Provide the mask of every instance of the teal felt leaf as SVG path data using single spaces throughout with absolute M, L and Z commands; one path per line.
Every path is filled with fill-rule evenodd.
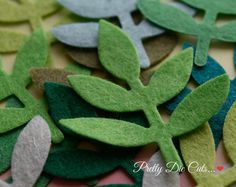
M 111 111 L 118 112 L 123 112 L 136 111 L 140 109 L 139 103 L 134 99 L 133 93 L 119 86 L 105 80 L 98 78 L 97 78 L 90 76 L 78 75 L 74 75 L 72 76 L 68 76 L 69 81 L 70 83 L 73 87 L 76 92 L 84 99 L 93 105 L 99 108 Z
M 202 125 L 210 119 L 213 115 L 217 113 L 225 101 L 228 95 L 229 87 L 230 84 L 228 76 L 224 74 L 213 79 L 200 86 L 187 96 L 184 99 L 173 112 L 168 123 L 169 132 L 174 136 L 178 136 L 182 134 L 186 133 Z
M 61 125 L 67 128 L 75 133 L 82 135 L 89 138 L 95 139 L 102 142 L 109 144 L 125 147 L 133 147 L 142 146 L 147 144 L 152 143 L 148 135 L 149 129 L 127 122 L 123 121 L 110 119 L 100 118 L 76 118 L 78 119 L 74 119 L 60 120 Z
M 216 33 L 214 34 L 217 36 L 215 36 L 217 39 L 229 42 L 234 41 L 236 40 L 236 36 L 235 32 L 236 28 L 236 21 L 231 21 L 233 22 L 230 22 L 226 24 L 219 28 L 218 29 Z
M 126 33 L 122 32 L 122 30 L 115 26 L 109 23 L 104 21 L 100 21 L 99 36 L 99 44 L 98 48 L 99 52 L 99 57 L 102 65 L 111 73 L 117 77 L 126 81 L 127 82 L 131 82 L 139 77 L 140 69 L 140 64 L 137 52 L 134 45 L 131 40 L 127 35 Z
M 36 30 L 22 48 L 17 54 L 15 63 L 12 76 L 16 79 L 18 83 L 24 85 L 22 86 L 26 86 L 29 82 L 30 80 L 29 69 L 33 67 L 40 67 L 44 66 L 47 60 L 48 52 L 48 43 L 46 38 L 42 30 Z
M 199 28 L 195 21 L 191 16 L 175 7 L 163 4 L 158 0 L 143 0 L 141 1 L 139 0 L 138 3 L 139 8 L 149 20 L 161 26 L 163 26 L 168 29 L 174 30 L 182 33 L 196 35 L 198 32 Z M 172 19 L 175 18 L 177 19 Z
M 180 53 L 174 57 L 163 62 L 160 67 L 156 70 L 151 79 L 147 87 L 146 88 L 149 95 L 149 97 L 153 99 L 157 105 L 159 105 L 174 97 L 176 95 L 185 87 L 190 77 L 192 69 L 193 61 L 193 51 L 190 47 L 190 49 L 184 51 Z M 166 83 L 167 84 L 163 84 L 163 79 Z

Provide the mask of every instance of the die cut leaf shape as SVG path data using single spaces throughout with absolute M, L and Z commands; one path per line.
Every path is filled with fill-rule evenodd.
M 131 89 L 126 93 L 132 93 L 132 103 L 135 99 L 137 104 L 145 114 L 150 127 L 146 128 L 132 125 L 132 123 L 126 122 L 120 120 L 97 118 L 81 118 L 60 120 L 61 125 L 73 132 L 99 141 L 118 146 L 128 147 L 141 146 L 151 143 L 155 143 L 159 145 L 162 155 L 166 162 L 175 162 L 182 167 L 182 163 L 175 148 L 171 139 L 176 136 L 182 135 L 191 131 L 201 126 L 220 109 L 227 96 L 229 87 L 229 79 L 227 75 L 222 75 L 204 84 L 196 89 L 187 97 L 183 101 L 179 106 L 169 122 L 165 124 L 156 108 L 157 105 L 155 99 L 157 95 L 149 94 L 148 86 L 143 86 L 138 78 L 132 80 L 128 80 L 128 84 Z M 99 95 L 95 96 L 93 92 L 89 92 L 89 96 L 85 96 L 84 86 L 80 85 L 87 85 L 86 90 L 86 94 L 90 89 L 89 84 L 86 80 L 85 82 L 86 76 L 81 76 L 69 76 L 68 78 L 72 86 L 79 95 L 87 101 L 94 105 L 95 101 L 94 97 L 99 97 L 98 104 L 101 98 L 104 98 L 104 94 L 106 94 L 104 100 L 108 100 L 107 96 L 111 97 L 114 95 L 113 91 L 108 92 L 118 85 L 113 85 L 107 81 L 101 81 L 105 90 Z M 110 44 L 112 47 L 113 41 L 108 37 L 118 31 L 121 35 L 120 29 L 108 23 L 104 23 L 104 21 L 100 21 L 100 33 L 99 37 L 106 37 L 104 38 L 99 38 L 100 41 L 108 39 L 111 43 Z M 180 73 L 190 76 L 192 64 L 192 49 L 188 49 L 182 53 L 182 60 L 186 62 L 186 64 Z M 115 59 L 120 58 L 120 54 L 124 55 L 123 59 L 134 59 L 129 54 L 119 52 L 122 45 L 121 41 L 118 50 L 112 50 L 113 55 L 112 63 L 119 63 Z M 165 77 L 163 72 L 162 83 L 159 86 L 160 91 L 167 83 L 165 78 L 170 76 L 173 70 L 165 67 L 166 68 L 160 68 L 160 71 L 166 71 Z M 110 27 L 111 33 L 106 35 L 100 34 L 103 31 L 109 30 L 101 27 Z M 128 105 L 125 102 L 126 98 L 121 97 L 119 104 L 124 106 Z M 176 84 L 182 84 L 182 89 L 188 80 L 186 79 L 179 83 L 180 80 L 176 81 Z M 116 65 L 110 65 L 108 70 L 114 72 L 115 72 Z M 162 99 L 162 103 L 170 99 L 168 93 L 169 90 L 165 90 L 168 97 Z M 198 110 L 202 112 L 204 107 L 208 111 L 205 113 L 198 113 Z M 136 77 L 136 70 L 127 73 L 135 74 L 131 77 Z M 168 167 L 176 170 L 177 168 L 170 164 Z M 99 46 L 99 53 L 103 52 L 102 46 Z M 177 87 L 175 94 L 176 94 L 182 90 Z M 116 111 L 117 110 L 116 105 L 114 105 L 112 111 Z M 106 101 L 105 105 L 109 105 L 108 102 L 112 103 L 113 101 Z M 127 76 L 125 70 L 122 76 Z M 184 117 L 183 113 L 186 113 L 188 117 Z M 92 80 L 88 75 L 87 79 Z M 104 87 L 104 85 L 109 85 L 108 87 Z M 191 119 L 191 125 L 188 125 Z M 132 47 L 132 45 L 128 45 L 128 47 Z M 177 60 L 178 64 L 181 60 Z M 101 63 L 109 63 L 104 61 Z M 117 73 L 121 73 L 119 69 Z M 162 104 L 161 102 L 157 102 L 158 104 Z M 179 121 L 183 122 L 180 125 Z M 186 57 L 188 53 L 189 58 Z M 99 80 L 99 78 L 93 78 Z M 117 111 L 122 112 L 122 110 Z
M 232 9 L 236 4 L 233 0 L 225 1 L 216 0 L 218 1 L 211 0 L 206 2 L 205 1 L 187 0 L 182 1 L 189 4 L 193 7 L 199 8 L 205 10 L 205 15 L 203 21 L 199 23 L 190 16 L 184 12 L 174 7 L 165 4 L 160 2 L 160 0 L 138 0 L 138 6 L 142 13 L 151 21 L 159 26 L 170 30 L 189 35 L 192 35 L 198 38 L 197 46 L 196 49 L 195 64 L 199 66 L 204 66 L 207 62 L 207 56 L 211 40 L 214 39 L 223 41 L 228 42 L 236 42 L 235 31 L 236 25 L 234 20 L 222 26 L 218 27 L 214 24 L 219 13 L 228 14 L 236 14 L 236 11 Z M 179 18 L 174 20 L 173 17 Z
M 136 26 L 132 18 L 131 13 L 137 9 L 137 0 L 133 0 L 127 1 L 123 0 L 119 1 L 113 0 L 98 0 L 94 1 L 90 0 L 89 1 L 83 0 L 78 2 L 77 0 L 60 0 L 59 3 L 63 6 L 79 16 L 81 16 L 94 19 L 117 17 L 119 20 L 123 29 L 130 37 L 133 42 L 134 42 L 137 49 L 140 60 L 141 66 L 143 68 L 148 68 L 151 64 L 145 48 L 141 40 L 156 36 L 157 36 L 166 31 L 161 28 L 157 28 L 144 19 L 141 23 Z M 99 25 L 94 22 L 92 23 L 84 23 L 65 25 L 57 27 L 52 30 L 54 36 L 60 41 L 68 45 L 83 48 L 94 48 L 98 46 L 97 37 L 98 39 L 98 29 Z M 179 3 L 173 3 L 172 5 L 183 10 L 191 15 L 195 14 L 195 11 L 189 7 Z M 79 33 L 83 33 L 82 35 L 78 35 Z
M 43 169 L 44 164 L 46 161 L 49 152 L 51 141 L 50 131 L 46 122 L 40 116 L 36 116 L 30 121 L 20 134 L 18 138 L 13 151 L 11 169 L 13 184 L 8 184 L 1 180 L 0 186 L 4 187 L 5 186 L 21 186 L 30 187 L 34 185 L 39 177 Z
M 48 113 L 45 107 L 41 102 L 37 100 L 27 91 L 26 87 L 30 82 L 30 78 L 28 72 L 30 68 L 35 67 L 40 67 L 44 66 L 47 60 L 48 52 L 48 44 L 46 40 L 42 30 L 38 30 L 33 33 L 31 37 L 27 40 L 25 44 L 22 48 L 17 55 L 12 75 L 8 75 L 1 71 L 1 82 L 2 88 L 0 92 L 1 100 L 9 96 L 14 95 L 24 104 L 24 108 L 6 108 L 0 110 L 1 123 L 0 130 L 1 133 L 7 132 L 13 129 L 22 125 L 28 121 L 34 116 L 39 114 L 44 117 L 51 129 L 52 137 L 53 142 L 59 142 L 63 140 L 63 135 L 57 128 Z

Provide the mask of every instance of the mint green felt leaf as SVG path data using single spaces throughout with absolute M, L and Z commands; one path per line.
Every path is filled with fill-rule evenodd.
M 236 26 L 236 21 L 232 21 L 224 25 L 217 29 L 219 30 L 215 33 L 216 36 L 215 37 L 219 40 L 221 40 L 229 42 L 231 42 L 233 39 L 235 42 L 236 38 L 236 32 L 235 34 Z
M 72 76 L 68 76 L 69 81 L 72 86 L 77 93 L 84 99 L 93 105 L 103 109 L 116 112 L 135 111 L 141 109 L 138 101 L 137 103 L 133 95 L 133 93 L 119 86 L 105 80 L 98 78 L 97 78 L 90 76 L 78 75 L 74 75 Z
M 75 119 L 70 119 L 60 120 L 61 125 L 76 133 L 82 135 L 89 138 L 95 139 L 102 142 L 109 144 L 125 147 L 133 147 L 140 146 L 148 144 L 153 142 L 149 139 L 148 133 L 149 129 L 128 122 L 117 120 L 101 118 L 79 118 Z
M 146 88 L 150 98 L 152 98 L 154 102 L 158 105 L 163 103 L 172 98 L 180 92 L 186 85 L 190 77 L 192 71 L 193 59 L 193 51 L 191 48 L 183 51 L 172 58 L 167 60 L 161 64 L 161 66 L 156 70 L 151 79 L 147 87 Z M 167 84 L 163 84 L 163 79 L 166 83 Z
M 190 15 L 175 7 L 174 6 L 166 5 L 158 0 L 139 0 L 138 2 L 140 10 L 141 10 L 148 19 L 157 24 L 162 26 L 163 25 L 168 29 L 174 30 L 182 33 L 196 35 L 198 32 L 198 26 L 195 21 Z M 175 23 L 178 22 L 178 24 Z
M 228 76 L 225 74 L 211 80 L 200 86 L 187 96 L 184 99 L 173 112 L 168 123 L 169 132 L 174 136 L 178 136 L 182 134 L 186 133 L 202 125 L 207 121 L 215 114 L 219 111 L 219 109 L 222 105 L 226 99 L 228 95 L 229 86 L 230 84 Z
M 140 69 L 140 63 L 139 61 L 137 52 L 134 45 L 129 37 L 122 30 L 115 26 L 109 23 L 104 21 L 100 21 L 99 36 L 99 44 L 98 48 L 99 52 L 99 57 L 102 65 L 111 73 L 117 77 L 126 81 L 126 82 L 130 82 L 139 77 Z
M 22 33 L 10 31 L 8 30 L 0 30 L 0 52 L 13 52 L 15 51 L 23 45 L 26 38 L 26 35 Z
M 30 82 L 30 78 L 29 71 L 32 67 L 37 68 L 35 67 L 40 67 L 44 66 L 47 60 L 48 52 L 48 43 L 46 38 L 42 30 L 36 30 L 38 31 L 34 32 L 30 38 L 20 50 L 17 54 L 13 71 L 12 76 L 16 79 L 17 79 L 19 84 L 21 84 L 25 86 Z

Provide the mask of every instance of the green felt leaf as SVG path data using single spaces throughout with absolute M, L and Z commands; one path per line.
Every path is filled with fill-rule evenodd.
M 193 51 L 190 47 L 189 49 L 185 50 L 172 58 L 167 60 L 161 64 L 161 66 L 156 70 L 151 79 L 148 86 L 146 88 L 150 98 L 152 98 L 157 105 L 159 105 L 167 101 L 172 98 L 176 95 L 184 88 L 188 81 L 190 77 L 192 69 L 193 61 Z
M 26 35 L 22 33 L 15 32 L 7 30 L 0 30 L 0 52 L 4 52 L 2 53 L 9 52 L 14 52 L 18 50 L 18 48 L 19 48 L 23 45 L 26 38 Z
M 36 30 L 29 39 L 17 54 L 15 63 L 12 76 L 13 76 L 13 78 L 17 79 L 19 84 L 21 84 L 25 86 L 29 83 L 30 79 L 29 70 L 33 67 L 41 67 L 45 65 L 47 60 L 48 52 L 48 43 L 44 34 L 42 30 Z
M 236 140 L 236 103 L 234 103 L 227 115 L 226 120 L 225 118 L 224 130 L 223 128 L 224 135 L 223 137 L 224 145 L 228 155 L 232 161 L 236 164 L 236 148 L 235 144 Z
M 102 65 L 111 73 L 117 77 L 126 81 L 127 82 L 131 82 L 139 77 L 140 69 L 140 63 L 139 61 L 137 52 L 134 45 L 129 37 L 120 29 L 118 27 L 111 24 L 105 21 L 100 21 L 99 36 L 99 46 L 98 44 L 99 57 Z
M 216 39 L 221 40 L 229 42 L 236 41 L 236 32 L 235 34 L 236 26 L 236 21 L 231 21 L 233 22 L 230 22 L 226 24 L 219 28 L 215 34 L 216 35 L 215 38 L 218 38 Z
M 68 76 L 69 81 L 72 86 L 77 93 L 84 99 L 93 105 L 100 108 L 111 111 L 118 112 L 123 112 L 136 111 L 140 109 L 141 109 L 138 101 L 137 103 L 132 92 L 128 91 L 125 89 L 108 81 L 90 76 L 76 75 L 72 75 L 74 76 Z
M 205 165 L 205 166 L 209 171 L 213 171 L 214 169 L 215 155 L 214 141 L 212 133 L 208 123 L 206 123 L 203 127 L 198 129 L 192 133 L 184 136 L 180 138 L 180 147 L 183 158 L 185 163 L 187 167 L 189 167 L 193 170 L 194 164 L 199 164 L 199 166 L 201 166 Z M 205 172 L 192 172 L 191 175 L 193 175 L 197 183 L 200 177 L 209 175 L 209 173 Z
M 11 88 L 10 87 L 7 81 L 8 79 L 6 74 L 1 70 L 0 71 L 0 81 L 1 79 L 0 83 L 0 87 L 5 89 L 1 89 L 0 94 L 0 100 L 4 99 L 12 94 Z
M 200 0 L 180 0 L 194 7 L 208 11 L 221 12 L 219 13 L 230 14 L 234 14 L 236 13 L 235 6 L 235 1 L 233 0 Z
M 188 14 L 182 11 L 177 8 L 172 6 L 166 5 L 165 4 L 160 2 L 160 0 L 139 0 L 138 3 L 139 8 L 149 20 L 155 23 L 168 29 L 176 31 L 187 34 L 196 35 L 198 34 L 199 27 L 198 26 L 194 19 Z
M 89 138 L 95 139 L 102 142 L 113 145 L 125 147 L 133 147 L 142 146 L 147 144 L 152 143 L 148 135 L 149 133 L 148 134 L 149 129 L 124 121 L 110 119 L 98 118 L 76 118 L 78 119 L 74 119 L 60 120 L 61 125 L 78 134 Z
M 196 89 L 183 100 L 174 111 L 170 118 L 168 123 L 169 127 L 169 132 L 174 136 L 178 136 L 184 133 L 186 133 L 202 125 L 207 121 L 215 114 L 219 111 L 221 107 L 224 103 L 228 95 L 230 82 L 228 76 L 224 74 L 213 79 L 200 86 Z

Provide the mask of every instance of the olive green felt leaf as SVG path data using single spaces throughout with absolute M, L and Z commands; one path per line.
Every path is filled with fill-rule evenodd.
M 134 99 L 133 94 L 133 93 L 119 86 L 105 80 L 98 78 L 93 77 L 91 76 L 77 75 L 68 76 L 68 78 L 70 83 L 73 87 L 76 92 L 83 98 L 88 101 L 95 106 L 96 106 L 103 109 L 112 111 L 116 112 L 135 111 L 141 109 L 139 103 Z
M 30 81 L 29 69 L 33 67 L 40 67 L 44 66 L 47 60 L 48 54 L 48 43 L 44 35 L 42 35 L 43 31 L 39 30 L 37 30 L 30 38 L 20 50 L 17 54 L 16 58 L 12 75 L 13 78 L 17 79 L 19 84 L 22 84 L 22 86 L 26 86 Z
M 236 163 L 236 148 L 235 144 L 236 140 L 236 103 L 234 103 L 227 115 L 226 119 L 225 120 L 224 129 L 223 131 L 224 135 L 223 140 L 225 148 L 228 154 L 228 155 L 233 162 Z
M 228 95 L 229 86 L 230 84 L 228 76 L 225 74 L 223 75 L 211 80 L 200 86 L 187 96 L 184 99 L 173 112 L 168 123 L 170 133 L 174 136 L 178 136 L 182 134 L 193 130 L 202 125 L 207 121 L 215 114 L 219 111 L 219 109 L 222 105 L 226 99 Z M 222 90 L 221 94 L 218 90 Z
M 26 35 L 22 33 L 10 31 L 8 30 L 0 30 L 0 48 L 0 52 L 13 52 L 20 48 L 24 43 L 26 38 Z
M 222 0 L 212 0 L 208 1 L 200 0 L 182 0 L 182 1 L 191 5 L 191 6 L 205 10 L 205 14 L 202 22 L 196 21 L 190 16 L 178 9 L 170 6 L 163 3 L 159 0 L 138 0 L 138 4 L 139 8 L 144 15 L 151 21 L 159 26 L 166 28 L 170 30 L 185 34 L 190 35 L 196 36 L 198 38 L 195 57 L 194 63 L 199 66 L 204 66 L 207 62 L 207 58 L 210 45 L 212 39 L 216 39 L 228 42 L 236 42 L 236 32 L 235 25 L 234 21 L 225 25 L 226 26 L 218 27 L 216 25 L 216 19 L 219 13 L 228 14 L 236 14 L 235 5 L 236 7 L 236 1 L 232 0 L 220 1 Z M 177 18 L 179 19 L 172 19 Z
M 167 60 L 167 61 L 162 63 L 160 67 L 156 70 L 151 79 L 146 89 L 148 90 L 145 90 L 149 93 L 150 97 L 154 99 L 157 105 L 161 104 L 172 98 L 176 95 L 184 88 L 188 81 L 189 80 L 192 69 L 193 59 L 193 50 L 190 48 L 191 49 L 185 50 L 172 58 Z M 167 84 L 163 84 L 163 79 L 164 80 L 169 83 Z
M 102 65 L 111 73 L 117 77 L 126 81 L 127 82 L 131 81 L 136 78 L 139 77 L 140 69 L 140 63 L 139 61 L 137 52 L 134 45 L 127 35 L 115 26 L 114 25 L 104 21 L 100 21 L 99 38 L 99 57 Z
M 27 40 L 25 44 L 17 55 L 16 61 L 12 75 L 7 75 L 2 71 L 0 75 L 0 80 L 2 88 L 0 91 L 0 97 L 6 97 L 12 95 L 16 96 L 19 100 L 24 106 L 24 108 L 2 109 L 0 111 L 0 128 L 1 133 L 6 132 L 22 125 L 29 121 L 33 117 L 36 115 L 40 115 L 46 120 L 49 125 L 51 131 L 52 137 L 53 142 L 57 143 L 63 140 L 63 135 L 55 125 L 48 113 L 46 108 L 41 102 L 37 100 L 27 91 L 26 87 L 30 81 L 28 72 L 30 67 L 39 67 L 45 65 L 47 58 L 47 49 L 48 45 L 42 30 L 38 30 L 33 33 L 31 37 Z
M 95 139 L 102 142 L 118 146 L 127 147 L 133 147 L 142 146 L 153 142 L 148 138 L 149 132 L 148 134 L 149 129 L 133 124 L 128 122 L 117 120 L 101 118 L 77 118 L 75 119 L 70 119 L 60 120 L 61 125 L 76 133 L 82 135 L 86 137 Z

